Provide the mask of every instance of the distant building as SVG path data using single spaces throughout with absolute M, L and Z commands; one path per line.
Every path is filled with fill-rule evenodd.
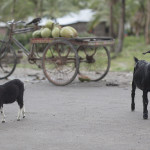
M 89 22 L 92 21 L 93 17 L 95 13 L 96 12 L 94 12 L 90 9 L 83 9 L 85 10 L 81 10 L 77 13 L 71 13 L 63 17 L 59 18 L 56 19 L 56 20 L 60 25 L 65 26 L 69 25 L 73 27 L 79 32 L 90 32 L 97 36 L 107 36 L 108 34 L 108 27 L 107 29 L 106 24 L 107 23 L 103 22 L 98 25 L 91 31 L 89 31 L 88 26 Z
M 4 37 L 2 36 L 5 35 L 6 31 L 6 24 L 4 22 L 0 22 L 0 39 Z
M 108 31 L 106 27 L 105 22 L 101 23 L 92 30 L 90 30 L 92 31 L 88 30 L 88 22 L 76 22 L 78 23 L 68 24 L 69 25 L 73 27 L 79 32 L 81 33 L 87 31 L 85 32 L 91 33 L 97 36 L 107 36 L 108 35 Z

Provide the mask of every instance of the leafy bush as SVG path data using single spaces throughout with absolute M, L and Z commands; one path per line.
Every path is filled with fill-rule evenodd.
M 80 34 L 77 36 L 82 37 L 94 37 L 96 36 L 92 34 L 87 32 L 82 32 L 77 34 Z
M 146 45 L 145 42 L 144 36 L 137 37 L 135 36 L 129 36 L 125 37 L 124 41 L 123 50 L 119 56 L 115 59 L 112 59 L 111 62 L 111 71 L 133 71 L 134 63 L 134 56 L 138 58 L 139 59 L 143 59 L 147 61 L 150 61 L 150 54 L 144 55 L 142 53 L 147 51 L 150 50 L 150 45 Z M 113 55 L 112 53 L 111 55 Z

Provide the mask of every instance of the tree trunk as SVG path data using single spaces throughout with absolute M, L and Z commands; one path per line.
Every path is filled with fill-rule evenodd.
M 39 8 L 39 0 L 32 0 L 33 4 L 34 2 L 34 6 L 35 8 L 34 9 L 35 17 L 38 17 L 39 13 L 38 14 Z
M 113 1 L 111 0 L 110 3 L 110 22 L 109 35 L 110 36 L 112 37 L 113 35 Z
M 137 37 L 141 36 L 140 35 L 140 27 L 137 26 L 135 29 L 136 38 Z
M 40 0 L 40 17 L 44 16 L 43 15 L 43 0 Z
M 119 53 L 122 51 L 124 36 L 124 30 L 125 16 L 125 0 L 121 0 L 121 13 L 119 26 L 118 39 L 118 44 L 115 52 L 118 54 Z
M 13 4 L 11 14 L 12 12 L 11 16 L 12 14 L 12 19 L 15 19 L 15 10 L 16 4 L 16 0 L 13 0 Z
M 150 33 L 149 32 L 150 28 L 149 30 L 150 24 L 150 0 L 148 0 L 147 3 L 147 7 L 146 20 L 145 32 L 145 36 L 146 44 L 150 44 Z
M 38 1 L 35 1 L 35 16 L 38 17 Z
M 110 37 L 114 37 L 113 23 L 113 9 L 114 1 L 110 0 L 109 4 L 110 10 L 110 15 L 109 13 L 110 17 L 110 22 L 109 31 L 109 35 Z M 110 51 L 114 52 L 115 50 L 114 51 L 114 46 L 111 46 Z

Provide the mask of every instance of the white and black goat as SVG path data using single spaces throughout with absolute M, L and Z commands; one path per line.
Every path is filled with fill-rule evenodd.
M 15 80 L 12 80 L 2 85 L 0 85 L 0 111 L 3 117 L 2 121 L 4 124 L 5 120 L 5 116 L 3 108 L 3 104 L 7 104 L 12 103 L 16 101 L 17 101 L 18 104 L 20 108 L 18 113 L 17 120 L 19 121 L 22 113 L 24 119 L 25 115 L 25 111 L 23 99 L 24 91 L 24 83 L 22 82 L 18 79 L 13 79 Z
M 147 108 L 148 104 L 148 95 L 147 97 L 149 90 L 150 92 L 150 63 L 145 61 L 146 60 L 139 60 L 136 58 L 134 58 L 135 62 L 134 72 L 133 73 L 132 90 L 131 94 L 132 100 L 131 105 L 131 109 L 133 112 L 135 108 L 135 104 L 134 100 L 136 87 L 137 87 L 143 91 L 143 118 L 146 119 L 148 118 L 148 112 Z M 146 54 L 145 52 L 144 54 Z

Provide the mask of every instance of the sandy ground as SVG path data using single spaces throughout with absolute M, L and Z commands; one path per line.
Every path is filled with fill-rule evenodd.
M 35 83 L 39 82 L 43 82 L 43 80 L 46 80 L 48 82 L 44 75 L 42 70 L 29 69 L 27 68 L 25 69 L 21 68 L 17 68 L 13 74 L 9 77 L 8 76 L 8 80 L 15 79 L 13 78 L 18 78 L 25 82 Z M 111 85 L 111 82 L 113 87 L 113 84 L 118 84 L 116 85 L 122 86 L 131 85 L 132 81 L 132 73 L 130 72 L 109 72 L 102 81 L 103 83 Z M 75 84 L 82 83 L 78 80 L 78 76 L 73 83 L 70 84 Z M 5 82 L 5 80 L 1 80 L 3 81 L 0 81 L 1 82 Z M 93 83 L 96 84 L 96 82 Z M 101 82 L 100 80 L 99 82 Z
M 150 146 L 150 120 L 142 120 L 142 92 L 137 89 L 136 96 L 136 107 L 135 112 L 131 112 L 130 108 L 131 100 L 130 96 L 131 90 L 132 73 L 112 73 L 110 72 L 104 80 L 97 82 L 87 82 L 81 83 L 77 80 L 67 86 L 61 87 L 55 86 L 51 84 L 46 80 L 37 80 L 37 72 L 24 70 L 25 71 L 22 75 L 16 71 L 14 75 L 8 79 L 21 78 L 25 84 L 25 93 L 24 98 L 26 109 L 26 118 L 16 122 L 18 107 L 16 103 L 9 105 L 5 105 L 4 107 L 7 118 L 4 124 L 0 123 L 0 150 L 78 150 L 149 150 Z M 43 72 L 38 72 L 38 78 L 44 79 Z M 110 83 L 117 83 L 119 86 L 110 86 Z M 2 80 L 0 83 L 6 82 L 6 80 Z

